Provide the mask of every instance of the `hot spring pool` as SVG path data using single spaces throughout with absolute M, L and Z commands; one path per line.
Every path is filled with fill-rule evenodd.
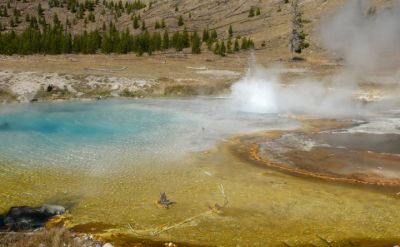
M 122 160 L 148 158 L 165 160 L 171 158 L 175 158 L 189 151 L 199 151 L 207 148 L 223 137 L 228 137 L 233 134 L 260 130 L 266 128 L 286 127 L 295 126 L 294 121 L 283 120 L 273 115 L 254 115 L 237 112 L 225 107 L 223 99 L 199 99 L 197 100 L 142 100 L 138 101 L 120 100 L 111 100 L 96 102 L 84 102 L 46 103 L 22 105 L 0 106 L 0 156 L 4 159 L 30 165 L 61 165 L 67 167 L 75 166 L 96 168 L 103 165 L 120 164 Z
M 321 246 L 327 244 L 321 239 L 347 244 L 358 239 L 365 241 L 385 240 L 391 243 L 400 239 L 399 229 L 400 225 L 400 199 L 392 195 L 359 187 L 305 179 L 250 165 L 233 153 L 230 147 L 235 144 L 231 137 L 238 134 L 257 132 L 261 130 L 294 129 L 300 125 L 297 121 L 277 115 L 243 113 L 230 107 L 226 99 L 218 98 L 198 98 L 192 99 L 112 100 L 93 102 L 71 102 L 0 106 L 0 213 L 15 205 L 37 206 L 46 203 L 54 203 L 67 206 L 71 212 L 73 224 L 100 222 L 121 233 L 133 234 L 131 227 L 138 230 L 152 229 L 164 225 L 171 225 L 205 212 L 216 203 L 222 204 L 224 200 L 218 188 L 222 184 L 229 202 L 220 214 L 207 214 L 156 236 L 143 235 L 138 237 L 207 245 L 230 246 L 273 246 L 310 244 Z M 167 210 L 155 204 L 161 191 L 166 191 L 169 198 L 177 203 Z

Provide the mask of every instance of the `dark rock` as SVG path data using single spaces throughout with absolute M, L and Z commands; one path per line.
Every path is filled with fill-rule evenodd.
M 4 217 L 0 217 L 0 229 L 10 230 L 12 231 L 31 230 L 36 229 L 44 226 L 48 220 L 49 220 L 54 216 L 62 214 L 65 212 L 65 208 L 61 206 L 53 205 L 45 205 L 39 208 L 36 208 L 25 206 L 12 207 Z
M 46 92 L 50 92 L 53 91 L 54 87 L 52 84 L 49 84 L 46 89 Z
M 38 99 L 36 98 L 34 98 L 30 100 L 31 103 L 36 102 L 38 102 Z

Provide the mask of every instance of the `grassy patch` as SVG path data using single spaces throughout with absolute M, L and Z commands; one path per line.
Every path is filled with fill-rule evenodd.
M 124 89 L 120 94 L 120 96 L 124 97 L 128 97 L 139 98 L 145 97 L 151 94 L 152 92 L 152 90 L 150 89 L 145 89 L 133 91 L 131 91 L 128 89 Z
M 12 101 L 16 99 L 16 96 L 10 91 L 6 89 L 1 89 L 0 87 L 0 98 L 1 102 L 3 100 Z
M 56 88 L 52 89 L 54 90 L 48 91 L 42 87 L 36 94 L 34 98 L 45 101 L 51 100 L 55 100 L 60 99 L 66 100 L 71 98 L 75 95 L 66 89 L 62 89 Z

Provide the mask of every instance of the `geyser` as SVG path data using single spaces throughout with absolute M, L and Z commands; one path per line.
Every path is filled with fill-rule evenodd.
M 275 94 L 275 86 L 278 85 L 278 79 L 270 74 L 266 73 L 266 71 L 260 66 L 251 65 L 248 70 L 246 76 L 232 86 L 232 99 L 235 106 L 238 110 L 246 112 L 257 113 L 277 113 L 278 109 Z

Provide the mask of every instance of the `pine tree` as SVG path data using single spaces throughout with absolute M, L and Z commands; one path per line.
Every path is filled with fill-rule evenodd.
M 91 11 L 89 14 L 88 19 L 89 21 L 94 22 L 95 22 L 95 16 L 93 12 Z
M 234 44 L 234 52 L 238 52 L 240 49 L 239 43 L 239 39 L 237 38 L 236 37 Z
M 183 18 L 181 14 L 178 19 L 178 26 L 183 26 L 184 24 Z
M 146 30 L 146 27 L 145 20 L 142 20 L 142 23 L 141 30 L 144 31 Z
M 15 27 L 16 26 L 14 20 L 14 18 L 10 18 L 9 24 L 11 28 Z
M 251 7 L 249 11 L 249 13 L 248 17 L 254 17 L 255 13 L 254 12 L 254 7 Z
M 37 9 L 38 16 L 42 17 L 44 15 L 44 11 L 40 3 L 39 2 Z
M 220 45 L 218 39 L 215 43 L 214 50 L 214 54 L 217 54 L 215 55 L 220 54 Z
M 169 35 L 167 31 L 168 30 L 165 30 L 163 36 L 162 45 L 162 49 L 165 50 L 169 49 Z
M 198 32 L 194 32 L 194 33 L 192 37 L 192 43 L 191 41 L 192 48 L 192 53 L 195 54 L 200 54 L 201 52 L 201 40 L 197 33 Z
M 164 19 L 162 19 L 161 22 L 161 28 L 165 28 L 166 26 Z
M 213 41 L 217 40 L 218 36 L 216 30 L 214 30 L 216 29 L 212 30 L 211 35 L 211 40 Z
M 162 41 L 161 34 L 158 32 L 155 33 L 154 32 L 151 38 L 151 50 L 154 51 L 161 50 L 162 46 Z
M 241 49 L 244 50 L 248 49 L 248 43 L 246 37 L 244 37 L 242 38 Z
M 233 29 L 231 24 L 229 27 L 228 33 L 230 38 L 231 37 L 233 36 Z
M 183 38 L 182 40 L 183 35 L 181 35 L 179 31 L 175 33 L 174 34 L 171 41 L 172 41 L 171 46 L 175 48 L 177 52 L 178 51 L 182 51 L 184 47 L 183 42 Z
M 158 20 L 156 20 L 155 25 L 155 29 L 159 29 L 161 26 Z
M 227 53 L 233 53 L 232 48 L 232 41 L 230 37 L 227 42 Z
M 256 14 L 258 17 L 261 13 L 260 8 L 257 8 L 256 13 Z
M 190 43 L 189 34 L 186 28 L 185 26 L 182 34 L 182 43 L 184 48 L 186 48 L 190 47 Z
M 136 29 L 140 27 L 139 24 L 139 20 L 137 16 L 134 16 L 133 23 L 133 28 Z
M 226 55 L 225 52 L 226 54 L 226 49 L 224 41 L 222 41 L 221 44 L 219 54 L 220 55 L 224 57 Z
M 204 29 L 203 31 L 202 40 L 203 42 L 207 42 L 208 41 L 210 36 L 209 31 L 208 29 Z

